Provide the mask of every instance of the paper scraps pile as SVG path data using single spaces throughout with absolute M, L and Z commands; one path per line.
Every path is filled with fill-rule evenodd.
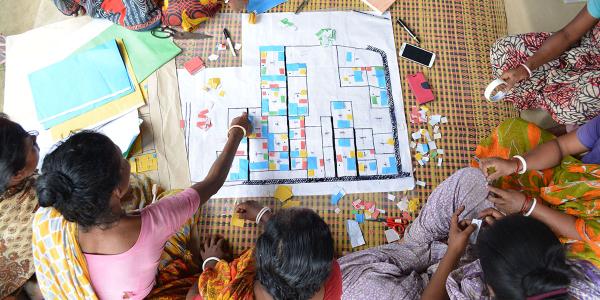
M 437 166 L 440 168 L 444 159 L 440 156 L 444 154 L 444 150 L 437 147 L 436 141 L 439 141 L 442 137 L 440 125 L 448 123 L 447 117 L 439 115 L 431 115 L 428 106 L 421 106 L 420 109 L 416 106 L 412 106 L 410 120 L 411 118 L 411 123 L 419 124 L 430 124 L 432 131 L 428 128 L 417 130 L 411 134 L 412 140 L 410 143 L 410 147 L 415 150 L 415 159 L 421 167 L 432 161 L 437 161 Z M 417 180 L 416 185 L 425 186 L 424 182 Z
M 197 127 L 206 131 L 212 127 L 212 123 L 211 120 L 208 115 L 209 111 L 208 109 L 204 109 L 200 111 L 198 115 L 198 122 L 196 123 Z
M 354 213 L 355 219 L 358 223 L 362 223 L 366 220 L 376 220 L 380 214 L 385 214 L 385 210 L 377 209 L 374 202 L 365 202 L 360 199 L 358 199 L 351 203 L 356 210 L 352 210 L 352 215 Z

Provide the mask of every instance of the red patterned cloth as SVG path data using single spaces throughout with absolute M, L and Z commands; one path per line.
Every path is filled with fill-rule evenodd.
M 196 26 L 214 16 L 221 9 L 221 3 L 216 0 L 165 0 L 162 9 L 163 13 L 163 17 L 162 19 L 163 25 L 174 26 L 182 26 L 185 31 L 193 31 L 196 27 Z
M 520 110 L 540 108 L 548 111 L 559 124 L 573 124 L 580 125 L 598 115 L 600 110 L 600 24 L 584 35 L 579 43 L 558 58 L 534 70 L 531 78 L 518 83 L 513 88 L 508 94 L 505 100 L 513 103 Z M 552 33 L 530 33 L 526 34 L 514 35 L 497 40 L 491 48 L 490 57 L 494 76 L 499 78 L 504 71 L 514 68 L 523 63 L 539 49 L 545 40 L 550 37 Z

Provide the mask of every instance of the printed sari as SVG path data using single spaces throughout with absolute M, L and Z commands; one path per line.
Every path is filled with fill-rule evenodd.
M 582 240 L 577 241 L 561 238 L 562 242 L 568 245 L 568 253 L 569 257 L 587 260 L 600 267 L 600 165 L 590 164 L 584 164 L 574 157 L 568 157 L 563 159 L 561 164 L 553 168 L 537 171 L 529 171 L 522 175 L 512 175 L 503 177 L 494 184 L 503 189 L 519 190 L 544 202 L 551 207 L 564 213 L 577 217 L 576 228 Z M 509 158 L 515 155 L 524 154 L 539 145 L 554 138 L 554 136 L 533 124 L 520 119 L 510 119 L 505 121 L 492 132 L 491 136 L 483 140 L 476 148 L 476 156 L 480 158 L 493 157 Z M 472 162 L 473 166 L 478 166 L 477 162 Z
M 200 295 L 204 300 L 249 300 L 253 299 L 254 291 L 255 268 L 254 261 L 254 253 L 253 249 L 249 249 L 235 259 L 230 263 L 223 260 L 217 263 L 215 267 L 207 269 L 201 274 L 198 280 L 198 284 Z

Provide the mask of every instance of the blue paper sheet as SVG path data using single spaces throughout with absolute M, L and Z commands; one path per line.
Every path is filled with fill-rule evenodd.
M 111 40 L 94 48 L 71 56 L 59 62 L 37 71 L 28 75 L 38 118 L 41 124 L 47 129 L 131 93 L 134 89 L 115 40 Z
M 247 11 L 250 12 L 263 13 L 276 6 L 287 1 L 288 0 L 249 0 L 249 1 L 247 5 Z

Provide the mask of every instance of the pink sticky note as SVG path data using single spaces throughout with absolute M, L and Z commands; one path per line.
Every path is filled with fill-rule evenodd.
M 205 65 L 202 59 L 198 57 L 194 57 L 194 58 L 190 60 L 185 63 L 184 64 L 185 69 L 192 75 L 199 71 L 205 67 Z
M 380 212 L 379 210 L 375 210 L 371 215 L 373 219 L 377 219 L 380 213 Z
M 374 204 L 373 202 L 366 202 L 365 201 L 364 206 L 366 210 L 370 210 L 371 208 L 372 206 L 373 208 Z
M 179 123 L 181 129 L 184 129 L 185 127 L 185 121 L 184 120 L 180 120 Z
M 209 111 L 208 109 L 204 109 L 202 110 L 198 113 L 198 117 L 204 117 Z

